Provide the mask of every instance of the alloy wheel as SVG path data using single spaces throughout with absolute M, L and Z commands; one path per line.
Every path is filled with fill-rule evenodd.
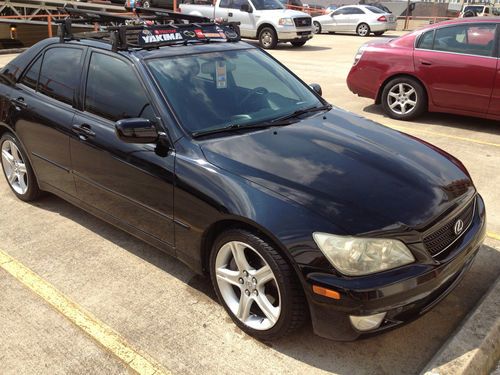
M 412 112 L 416 108 L 418 99 L 416 91 L 414 87 L 409 84 L 405 83 L 398 83 L 392 87 L 387 95 L 387 103 L 390 109 L 395 113 L 400 115 L 404 115 Z
M 369 26 L 365 24 L 362 24 L 358 26 L 357 32 L 359 36 L 367 36 L 370 31 Z
M 21 195 L 25 194 L 28 189 L 28 177 L 26 165 L 18 148 L 15 143 L 9 140 L 5 140 L 2 145 L 1 152 L 2 164 L 5 174 L 10 185 L 15 192 Z
M 215 262 L 215 274 L 218 288 L 224 301 L 233 314 L 245 325 L 256 330 L 267 330 L 272 328 L 277 322 L 281 314 L 281 295 L 276 278 L 270 266 L 258 252 L 248 244 L 237 241 L 232 241 L 223 245 L 217 254 Z

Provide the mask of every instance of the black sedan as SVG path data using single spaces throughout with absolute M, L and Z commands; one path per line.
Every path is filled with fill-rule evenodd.
M 218 35 L 233 35 L 219 27 L 206 31 L 199 26 L 145 30 L 140 47 L 116 46 L 117 37 L 105 38 L 102 33 L 77 38 L 45 39 L 12 61 L 0 73 L 0 143 L 3 172 L 14 194 L 25 202 L 35 200 L 43 190 L 57 195 L 182 260 L 197 272 L 208 274 L 222 304 L 238 327 L 256 338 L 268 340 L 286 335 L 309 318 L 317 335 L 347 341 L 396 327 L 427 312 L 458 284 L 472 263 L 485 235 L 485 206 L 462 163 L 437 147 L 332 106 L 321 98 L 319 85 L 308 86 L 264 51 L 239 41 L 213 41 Z

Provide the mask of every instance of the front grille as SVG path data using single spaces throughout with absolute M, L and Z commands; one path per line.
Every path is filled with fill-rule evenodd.
M 443 226 L 424 237 L 423 242 L 426 248 L 434 258 L 448 248 L 459 238 L 466 232 L 472 222 L 475 208 L 475 199 L 466 206 L 463 210 L 453 217 Z M 463 223 L 463 230 L 456 236 L 454 228 L 459 218 Z
M 311 25 L 311 18 L 309 17 L 300 17 L 298 18 L 294 18 L 294 20 L 295 26 L 300 27 L 312 26 Z

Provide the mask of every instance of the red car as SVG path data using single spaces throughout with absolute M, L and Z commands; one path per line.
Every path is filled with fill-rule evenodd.
M 395 39 L 384 41 L 377 41 L 362 46 L 358 52 L 347 79 L 348 88 L 357 95 L 374 99 L 377 104 L 381 104 L 390 117 L 402 120 L 414 119 L 425 111 L 451 113 L 500 120 L 500 92 L 499 33 L 500 17 L 482 17 L 461 19 L 443 22 L 426 27 Z

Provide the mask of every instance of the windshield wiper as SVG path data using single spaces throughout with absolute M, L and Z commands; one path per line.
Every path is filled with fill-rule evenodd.
M 291 114 L 268 121 L 258 123 L 248 124 L 231 124 L 220 128 L 203 130 L 197 131 L 192 133 L 192 137 L 196 138 L 208 135 L 230 132 L 241 130 L 246 130 L 259 129 L 277 126 L 284 126 L 289 125 L 294 122 L 288 121 L 294 118 L 304 114 L 318 111 L 329 110 L 333 107 L 329 104 L 322 106 L 318 107 L 314 107 L 298 110 Z
M 279 123 L 283 121 L 298 117 L 304 114 L 313 112 L 330 110 L 332 109 L 332 105 L 331 104 L 327 104 L 322 106 L 316 107 L 312 107 L 298 110 L 292 113 L 278 118 L 271 121 L 271 123 Z
M 288 125 L 290 122 L 276 123 L 269 121 L 259 123 L 251 124 L 231 124 L 227 126 L 219 128 L 214 129 L 210 129 L 193 132 L 192 135 L 195 139 L 202 136 L 234 131 L 243 130 L 249 129 L 249 130 L 253 129 L 257 129 L 266 128 L 273 126 L 281 126 Z

